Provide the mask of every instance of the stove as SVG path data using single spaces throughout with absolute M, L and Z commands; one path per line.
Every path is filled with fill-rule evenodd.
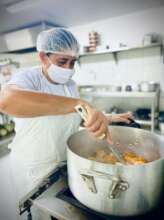
M 27 220 L 32 220 L 31 207 L 34 206 L 43 211 L 48 213 L 51 217 L 52 220 L 60 219 L 65 220 L 126 220 L 147 220 L 154 219 L 152 220 L 158 219 L 156 220 L 164 219 L 164 202 L 160 203 L 157 208 L 143 215 L 130 217 L 118 217 L 109 215 L 105 215 L 88 208 L 81 203 L 74 197 L 69 188 L 67 182 L 67 168 L 65 164 L 58 167 L 46 177 L 44 179 L 40 184 L 20 202 L 20 215 L 27 211 Z
M 120 217 L 105 215 L 95 211 L 91 209 L 90 209 L 82 204 L 74 197 L 69 188 L 66 188 L 62 190 L 56 195 L 56 197 L 69 203 L 79 208 L 85 212 L 89 217 L 90 215 L 90 219 L 97 220 L 126 220 L 124 219 L 133 220 L 137 220 L 158 219 L 164 219 L 164 211 L 163 213 L 164 207 L 164 203 L 159 204 L 159 205 L 157 208 L 150 212 L 143 215 L 130 217 Z

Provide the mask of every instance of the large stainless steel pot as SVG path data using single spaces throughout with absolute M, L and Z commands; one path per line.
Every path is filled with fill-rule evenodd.
M 97 162 L 87 159 L 88 157 L 93 155 L 97 148 L 106 149 L 106 141 L 102 140 L 97 141 L 97 140 L 89 135 L 87 131 L 83 130 L 78 132 L 70 137 L 68 141 L 68 175 L 69 187 L 76 198 L 82 203 L 88 207 L 102 213 L 119 216 L 127 216 L 143 214 L 156 206 L 160 200 L 164 192 L 164 137 L 152 133 L 141 129 L 115 126 L 111 126 L 110 128 L 114 142 L 119 142 L 120 151 L 131 150 L 147 159 L 150 162 L 143 165 L 114 165 Z

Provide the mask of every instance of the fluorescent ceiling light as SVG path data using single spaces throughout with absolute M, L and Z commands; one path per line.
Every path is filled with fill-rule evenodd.
M 11 4 L 6 7 L 6 10 L 11 13 L 15 13 L 20 12 L 34 6 L 34 5 L 38 4 L 40 0 L 34 0 L 36 1 L 32 0 L 21 0 L 21 1 Z

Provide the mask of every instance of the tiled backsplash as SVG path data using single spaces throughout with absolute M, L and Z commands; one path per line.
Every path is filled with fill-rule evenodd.
M 161 47 L 155 47 L 153 48 L 141 49 L 130 51 L 126 51 L 118 53 L 118 62 L 116 63 L 114 59 L 113 54 L 109 54 L 93 56 L 83 57 L 81 60 L 81 66 L 77 68 L 77 72 L 74 77 L 78 84 L 85 85 L 92 84 L 90 85 L 101 84 L 119 84 L 124 85 L 136 83 L 143 81 L 156 81 L 161 83 L 161 87 L 164 91 L 164 80 L 162 80 L 164 73 L 164 66 L 162 62 L 161 51 Z

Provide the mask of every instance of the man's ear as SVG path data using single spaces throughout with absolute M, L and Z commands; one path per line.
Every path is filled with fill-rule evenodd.
M 46 67 L 48 67 L 50 65 L 48 59 L 47 55 L 43 52 L 39 52 L 39 58 L 42 64 Z

